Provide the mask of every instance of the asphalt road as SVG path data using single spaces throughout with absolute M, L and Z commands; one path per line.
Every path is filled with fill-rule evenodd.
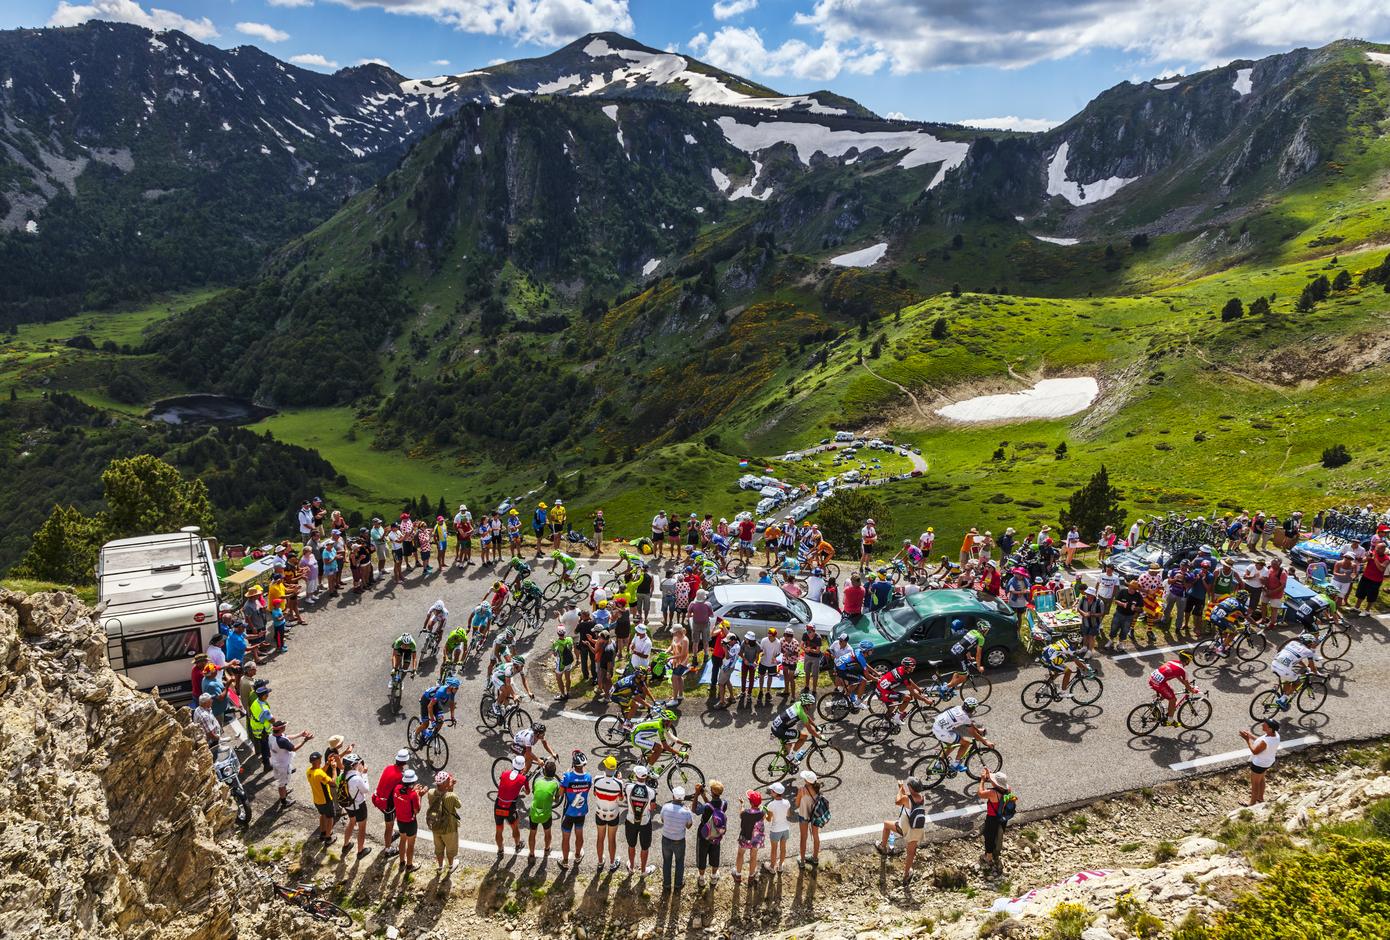
M 1027 813 L 1245 762 L 1246 752 L 1237 731 L 1251 726 L 1250 697 L 1273 682 L 1267 664 L 1277 646 L 1273 643 L 1263 660 L 1220 671 L 1198 670 L 1197 684 L 1212 694 L 1213 719 L 1200 730 L 1163 729 L 1147 738 L 1132 738 L 1124 723 L 1131 708 L 1150 698 L 1144 677 L 1172 653 L 1166 648 L 1098 660 L 1106 691 L 1095 705 L 1056 707 L 1042 714 L 1026 714 L 1018 697 L 1023 686 L 1043 674 L 1038 666 L 1009 667 L 993 673 L 994 694 L 978 712 Z M 261 669 L 274 686 L 273 710 L 294 732 L 308 727 L 318 739 L 296 759 L 297 775 L 307 766 L 307 751 L 342 733 L 368 761 L 372 779 L 405 742 L 405 726 L 427 681 L 408 679 L 402 715 L 391 714 L 387 702 L 390 642 L 405 629 L 417 633 L 427 607 L 440 597 L 458 619 L 480 600 L 494 578 L 476 565 L 422 578 L 417 570 L 401 585 L 383 584 L 363 598 L 349 594 L 321 605 L 290 636 L 290 650 Z M 1374 691 L 1390 682 L 1390 637 L 1383 617 L 1352 619 L 1353 644 L 1347 660 L 1335 664 L 1324 713 L 1288 715 L 1283 735 L 1287 747 L 1390 732 L 1390 705 Z M 842 770 L 826 783 L 834 814 L 823 838 L 833 844 L 870 841 L 892 808 L 895 778 L 903 776 L 931 740 L 900 738 L 901 747 L 865 748 L 847 721 L 832 738 L 847 754 Z M 736 794 L 754 785 L 752 760 L 773 745 L 766 729 L 777 705 L 741 711 L 707 711 L 703 697 L 687 695 L 679 733 L 694 744 L 691 761 Z M 482 681 L 473 665 L 458 699 L 458 725 L 444 732 L 451 754 L 447 769 L 459 777 L 464 806 L 461 835 L 467 847 L 492 851 L 491 766 L 505 751 L 503 739 L 476 726 Z M 594 735 L 592 720 L 604 711 L 578 698 L 559 704 L 545 686 L 551 658 L 546 654 L 533 657 L 526 672 L 539 701 L 523 703 L 535 720 L 546 721 L 553 746 L 563 756 L 578 746 L 594 757 L 606 753 Z M 971 829 L 980 808 L 967 777 L 946 780 L 930 797 L 935 826 Z M 255 803 L 259 814 L 273 798 L 262 792 Z M 294 780 L 301 802 L 306 798 L 302 775 Z M 553 620 L 542 629 L 541 643 L 552 635 Z

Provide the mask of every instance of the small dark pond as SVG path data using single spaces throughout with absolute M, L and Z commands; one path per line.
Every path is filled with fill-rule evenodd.
M 166 399 L 155 403 L 150 412 L 150 418 L 172 424 L 250 424 L 276 413 L 273 409 L 257 405 L 249 401 L 232 397 L 208 394 L 196 394 Z

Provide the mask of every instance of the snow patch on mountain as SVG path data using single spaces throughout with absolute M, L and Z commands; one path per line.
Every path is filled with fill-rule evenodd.
M 721 192 L 726 192 L 730 185 L 730 180 L 728 176 L 716 167 L 711 167 L 710 172 L 712 180 Z
M 1370 60 L 1378 64 L 1390 66 L 1390 54 L 1377 52 L 1369 52 L 1365 53 Z
M 1169 82 L 1157 83 L 1152 86 L 1155 89 L 1164 91 L 1173 89 L 1179 86 L 1180 82 L 1176 81 L 1171 81 Z
M 602 112 L 608 117 L 616 123 L 618 120 L 618 105 L 607 105 L 602 108 Z
M 756 195 L 754 191 L 757 186 L 764 165 L 759 161 L 753 159 L 754 173 L 747 183 L 726 195 L 730 201 L 747 198 L 751 198 L 761 201 L 766 201 L 773 193 L 773 188 L 769 186 Z
M 1084 184 L 1068 179 L 1068 158 L 1069 142 L 1063 142 L 1049 163 L 1047 191 L 1048 195 L 1060 195 L 1073 205 L 1081 205 L 1098 202 L 1108 198 L 1125 186 L 1139 179 L 1139 177 L 1130 178 L 1112 177 Z
M 542 83 L 536 87 L 534 93 L 539 95 L 552 94 L 558 93 L 581 84 L 582 76 L 578 73 L 562 76 L 553 81 Z
M 1076 238 L 1058 237 L 1039 235 L 1032 235 L 1037 240 L 1063 246 L 1070 246 L 1079 244 L 1080 240 Z
M 731 145 L 751 154 L 780 143 L 789 143 L 796 149 L 799 161 L 809 166 L 811 158 L 818 152 L 831 157 L 842 157 L 852 149 L 863 151 L 876 148 L 889 152 L 907 151 L 896 166 L 907 169 L 940 161 L 942 167 L 927 188 L 932 188 L 951 170 L 963 161 L 969 148 L 968 144 L 941 140 L 922 130 L 864 131 L 836 130 L 820 124 L 795 121 L 763 121 L 750 125 L 729 117 L 720 117 L 716 122 Z
M 1238 69 L 1232 86 L 1238 95 L 1243 96 L 1250 94 L 1252 90 L 1252 78 L 1253 68 Z
M 642 276 L 649 276 L 659 267 L 661 263 L 660 259 L 654 258 L 647 261 L 642 268 Z
M 884 257 L 888 248 L 888 242 L 883 242 L 859 250 L 843 254 L 829 259 L 829 264 L 836 266 L 861 268 L 873 266 Z

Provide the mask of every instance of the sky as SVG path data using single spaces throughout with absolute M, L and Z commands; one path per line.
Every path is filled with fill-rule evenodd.
M 0 5 L 0 28 L 73 25 L 94 18 L 183 30 L 195 38 L 223 47 L 250 44 L 305 67 L 325 70 L 377 60 L 412 78 L 457 73 L 501 61 L 543 54 L 589 31 L 614 30 L 656 48 L 687 54 L 792 95 L 825 88 L 856 99 L 882 115 L 1037 130 L 1067 119 L 1101 91 L 1124 80 L 1143 81 L 1347 37 L 1390 40 L 1390 3 L 1385 0 L 1112 0 L 152 0 L 5 0 Z

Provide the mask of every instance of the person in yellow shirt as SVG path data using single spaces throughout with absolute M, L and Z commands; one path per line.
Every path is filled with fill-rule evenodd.
M 274 611 L 277 607 L 283 611 L 286 601 L 286 588 L 284 582 L 283 570 L 277 567 L 272 573 L 270 582 L 266 590 L 268 609 Z
M 310 755 L 310 766 L 306 772 L 312 799 L 319 813 L 319 838 L 322 843 L 332 842 L 335 820 L 334 781 L 324 766 L 322 754 L 316 751 Z
M 765 557 L 764 565 L 772 565 L 773 555 L 776 551 L 784 533 L 775 520 L 768 524 L 763 534 Z
M 562 540 L 567 530 L 567 510 L 562 499 L 557 498 L 549 514 L 549 522 L 551 530 L 552 548 L 556 550 L 560 549 Z

